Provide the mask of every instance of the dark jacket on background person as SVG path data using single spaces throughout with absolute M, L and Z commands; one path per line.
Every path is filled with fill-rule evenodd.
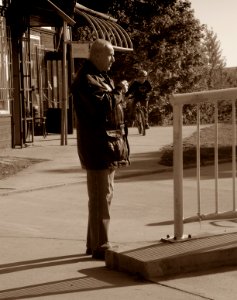
M 135 103 L 140 102 L 141 102 L 142 105 L 144 105 L 144 102 L 147 101 L 147 95 L 152 89 L 150 82 L 147 80 L 146 80 L 142 83 L 140 82 L 135 80 L 131 85 L 129 88 L 127 94 L 126 92 L 126 96 L 132 95 Z
M 99 170 L 106 169 L 112 166 L 116 166 L 116 161 L 112 158 L 110 154 L 108 130 L 120 130 L 124 123 L 122 105 L 123 96 L 121 87 L 115 87 L 113 81 L 107 76 L 106 72 L 99 72 L 90 61 L 87 61 L 78 73 L 72 85 L 71 91 L 73 96 L 74 106 L 77 117 L 78 147 L 78 152 L 82 167 L 89 170 Z

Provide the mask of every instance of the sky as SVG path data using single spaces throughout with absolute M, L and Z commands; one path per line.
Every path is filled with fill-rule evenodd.
M 207 24 L 208 28 L 213 30 L 213 32 L 217 34 L 217 38 L 220 42 L 220 47 L 222 51 L 222 57 L 225 58 L 226 66 L 229 67 L 237 67 L 237 0 L 190 0 L 191 6 L 194 10 L 195 17 L 199 19 L 202 24 Z

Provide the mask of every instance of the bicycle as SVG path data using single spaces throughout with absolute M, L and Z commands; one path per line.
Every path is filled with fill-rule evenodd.
M 134 105 L 133 106 L 134 101 L 133 97 L 127 97 L 124 102 L 123 105 L 125 116 L 126 123 L 133 127 L 136 126 L 138 129 L 139 134 L 146 135 L 146 125 L 144 109 L 140 102 L 138 102 Z

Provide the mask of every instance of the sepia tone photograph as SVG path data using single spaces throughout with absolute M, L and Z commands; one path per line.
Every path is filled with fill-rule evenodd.
M 40 299 L 45 300 L 143 299 L 156 300 L 235 300 L 237 291 L 237 198 L 236 184 L 237 88 L 237 43 L 235 37 L 237 1 L 232 0 L 21 0 L 0 0 L 0 246 L 0 300 Z

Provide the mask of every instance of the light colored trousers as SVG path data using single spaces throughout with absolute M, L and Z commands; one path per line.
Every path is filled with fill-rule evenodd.
M 106 169 L 104 170 L 87 170 L 87 184 L 89 200 L 88 205 L 89 214 L 88 215 L 88 220 L 87 243 L 87 247 L 94 251 L 95 250 L 99 250 L 101 246 L 109 242 L 108 234 L 110 219 L 110 207 L 113 196 L 114 186 L 114 179 L 115 169 Z

